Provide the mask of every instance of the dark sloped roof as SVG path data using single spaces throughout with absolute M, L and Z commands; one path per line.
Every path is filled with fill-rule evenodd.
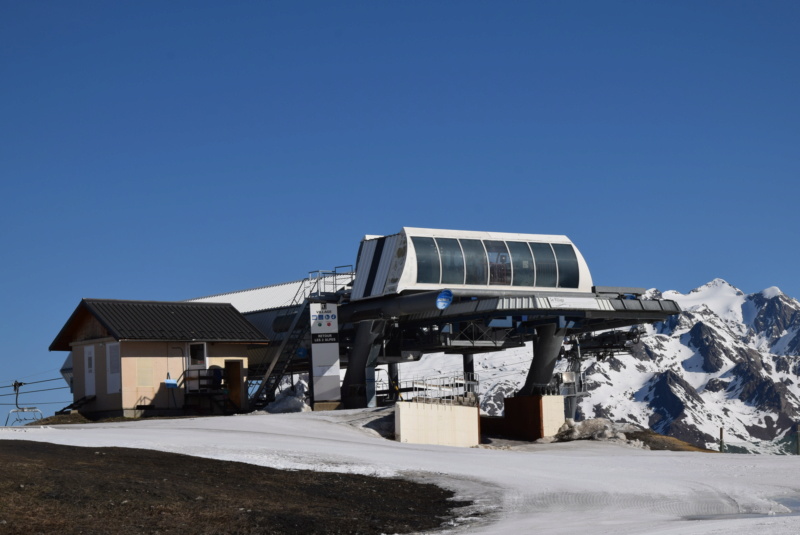
M 96 318 L 116 340 L 238 342 L 261 343 L 267 342 L 267 338 L 230 304 L 221 303 L 168 302 L 89 299 L 83 299 L 51 345 L 49 350 L 69 350 L 79 323 L 90 314 Z

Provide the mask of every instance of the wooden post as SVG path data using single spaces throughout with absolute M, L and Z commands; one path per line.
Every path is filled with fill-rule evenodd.
M 724 428 L 722 426 L 720 429 L 719 445 L 720 443 L 720 453 L 724 453 L 725 451 L 725 445 L 723 435 Z

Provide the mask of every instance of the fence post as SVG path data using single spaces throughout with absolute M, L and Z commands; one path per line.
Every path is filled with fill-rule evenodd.
M 725 445 L 723 436 L 723 432 L 724 428 L 720 426 L 719 446 L 720 444 L 720 453 L 724 453 L 725 451 Z
M 795 453 L 796 455 L 800 455 L 800 424 L 796 423 L 794 427 L 795 431 L 794 436 L 795 434 Z

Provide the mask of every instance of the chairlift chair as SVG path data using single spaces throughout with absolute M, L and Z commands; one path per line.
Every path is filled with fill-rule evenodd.
M 11 426 L 18 422 L 30 422 L 43 419 L 43 413 L 36 407 L 20 407 L 18 403 L 19 388 L 25 384 L 15 380 L 13 387 L 16 395 L 15 398 L 15 402 L 16 408 L 10 410 L 4 426 L 8 426 L 8 422 L 13 414 L 15 418 Z M 30 418 L 25 416 L 31 414 Z

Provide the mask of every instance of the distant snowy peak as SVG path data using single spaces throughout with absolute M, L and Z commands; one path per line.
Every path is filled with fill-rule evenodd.
M 676 300 L 683 312 L 666 320 L 647 327 L 640 346 L 629 355 L 621 354 L 603 361 L 590 362 L 585 368 L 590 394 L 579 403 L 581 417 L 599 416 L 642 425 L 699 444 L 713 445 L 720 428 L 725 429 L 727 443 L 734 442 L 740 451 L 785 451 L 788 441 L 787 434 L 800 415 L 800 304 L 774 286 L 753 294 L 746 294 L 722 279 L 716 279 L 685 294 L 675 291 L 648 290 L 645 298 L 656 299 L 660 297 Z
M 777 286 L 773 286 L 763 290 L 759 294 L 766 299 L 772 299 L 779 296 L 784 294 Z
M 675 300 L 683 310 L 691 311 L 704 306 L 725 321 L 738 324 L 743 323 L 742 308 L 746 300 L 745 294 L 740 290 L 722 279 L 718 278 L 702 286 L 693 290 L 686 295 L 675 291 L 669 291 L 663 292 L 663 298 Z
M 648 290 L 647 297 L 652 298 L 661 297 L 674 300 L 681 306 L 682 310 L 702 314 L 708 310 L 730 325 L 748 328 L 760 333 L 770 330 L 770 336 L 779 336 L 787 326 L 800 320 L 800 302 L 783 294 L 780 289 L 774 286 L 753 294 L 746 294 L 723 279 L 717 278 L 706 284 L 692 290 L 687 295 L 671 290 L 662 293 L 655 289 Z

